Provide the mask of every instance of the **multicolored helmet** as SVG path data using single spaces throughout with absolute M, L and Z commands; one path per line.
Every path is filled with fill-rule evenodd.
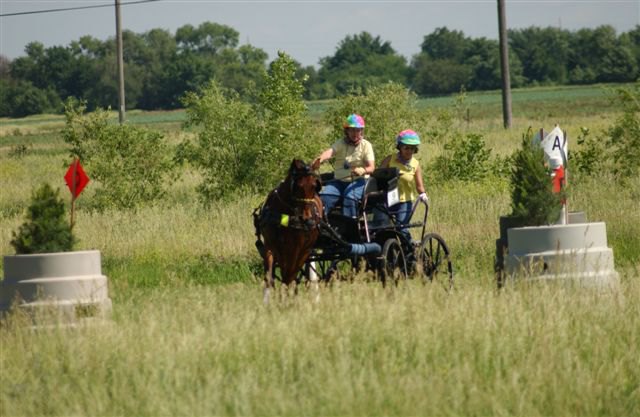
M 396 140 L 397 145 L 403 144 L 404 145 L 413 145 L 417 146 L 421 143 L 419 135 L 415 131 L 407 129 L 402 131 L 397 135 Z
M 365 126 L 365 121 L 363 117 L 357 114 L 352 114 L 347 117 L 343 126 L 345 128 L 364 128 Z

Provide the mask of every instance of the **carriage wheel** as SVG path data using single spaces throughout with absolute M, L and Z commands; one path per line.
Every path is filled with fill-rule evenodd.
M 396 238 L 386 240 L 383 246 L 381 259 L 379 269 L 379 274 L 384 287 L 388 283 L 392 283 L 397 286 L 399 279 L 406 279 L 408 273 L 405 255 L 401 245 L 397 238 Z
M 429 282 L 439 282 L 445 289 L 449 290 L 453 288 L 453 275 L 452 264 L 450 258 L 450 251 L 443 238 L 439 235 L 435 233 L 428 233 L 424 238 L 421 243 L 418 254 L 418 260 L 422 267 L 422 271 Z

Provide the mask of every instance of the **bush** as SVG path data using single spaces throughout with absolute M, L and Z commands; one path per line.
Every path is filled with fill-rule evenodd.
M 183 101 L 187 114 L 187 126 L 198 127 L 197 143 L 185 142 L 179 146 L 177 158 L 191 162 L 203 175 L 203 182 L 197 187 L 203 203 L 207 204 L 216 199 L 228 199 L 240 190 L 262 192 L 273 188 L 284 176 L 283 164 L 288 164 L 294 157 L 309 160 L 320 150 L 320 144 L 316 137 L 310 133 L 310 121 L 302 97 L 303 91 L 303 80 L 297 79 L 295 62 L 284 53 L 280 53 L 265 76 L 265 84 L 257 95 L 257 100 L 252 103 L 243 102 L 237 93 L 221 87 L 213 80 L 200 91 L 187 93 Z
M 623 113 L 608 130 L 607 133 L 609 138 L 608 142 L 615 165 L 614 172 L 620 176 L 624 177 L 628 177 L 636 175 L 640 172 L 640 139 L 640 82 L 637 82 L 633 88 L 621 88 L 617 90 L 617 98 L 623 106 Z
M 66 220 L 64 203 L 59 197 L 59 190 L 54 190 L 49 184 L 45 183 L 32 194 L 31 204 L 28 209 L 26 222 L 20 226 L 18 232 L 13 233 L 11 243 L 17 254 L 29 254 L 71 251 L 76 240 L 73 235 L 70 224 Z
M 580 174 L 592 175 L 606 168 L 608 151 L 602 139 L 593 137 L 589 128 L 585 127 L 580 127 L 580 134 L 577 139 L 577 143 L 581 149 L 570 154 L 570 159 L 571 167 L 576 169 Z
M 610 127 L 594 136 L 587 127 L 582 127 L 577 140 L 580 149 L 571 154 L 572 165 L 580 174 L 591 175 L 602 172 L 611 172 L 620 180 L 637 175 L 640 171 L 640 126 L 640 83 L 637 83 L 633 88 L 620 88 L 616 90 L 616 96 L 610 100 L 614 101 L 618 100 L 622 104 L 623 112 Z
M 555 223 L 559 219 L 562 206 L 561 202 L 565 195 L 553 193 L 549 170 L 544 166 L 544 152 L 542 148 L 532 143 L 531 128 L 523 137 L 521 148 L 513 156 L 513 166 L 511 174 L 511 205 L 512 211 L 511 215 L 518 226 L 537 226 Z
M 95 192 L 95 207 L 102 209 L 110 207 L 128 209 L 133 208 L 142 203 L 158 200 L 165 195 L 165 190 L 171 181 L 171 174 L 174 170 L 169 147 L 161 133 L 131 126 L 110 124 L 108 120 L 109 116 L 106 111 L 100 110 L 88 115 L 83 114 L 87 106 L 83 103 L 69 100 L 65 107 L 66 124 L 63 133 L 64 141 L 71 145 L 71 156 L 81 159 L 95 184 L 99 184 Z
M 446 181 L 451 180 L 473 181 L 482 179 L 486 177 L 491 173 L 493 166 L 491 159 L 491 150 L 486 148 L 483 136 L 478 134 L 470 133 L 464 136 L 460 135 L 455 137 L 444 145 L 444 152 L 435 159 L 431 169 L 432 175 Z
M 216 82 L 212 81 L 198 93 L 191 92 L 186 95 L 183 101 L 187 117 L 186 127 L 198 126 L 197 144 L 186 141 L 179 145 L 177 154 L 178 158 L 187 160 L 202 173 L 203 179 L 196 189 L 205 204 L 231 194 L 235 190 L 241 189 L 246 186 L 244 177 L 249 175 L 255 160 L 252 149 L 253 132 L 257 130 L 257 119 L 251 105 L 241 102 L 237 93 L 222 88 Z

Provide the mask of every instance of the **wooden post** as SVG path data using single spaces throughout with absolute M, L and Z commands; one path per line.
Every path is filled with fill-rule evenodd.
M 117 57 L 118 78 L 119 92 L 119 123 L 123 124 L 125 120 L 125 94 L 123 60 L 123 47 L 120 11 L 120 0 L 115 0 L 116 28 Z
M 508 45 L 505 13 L 504 0 L 498 0 L 498 12 L 499 34 L 500 53 L 502 80 L 502 97 L 503 119 L 504 129 L 510 129 L 512 122 L 511 98 L 510 83 L 510 79 L 508 53 Z

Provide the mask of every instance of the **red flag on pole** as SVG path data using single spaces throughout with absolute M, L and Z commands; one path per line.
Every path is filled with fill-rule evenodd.
M 89 178 L 84 171 L 78 159 L 75 159 L 70 166 L 65 176 L 65 181 L 69 188 L 74 199 L 80 194 L 89 181 Z

